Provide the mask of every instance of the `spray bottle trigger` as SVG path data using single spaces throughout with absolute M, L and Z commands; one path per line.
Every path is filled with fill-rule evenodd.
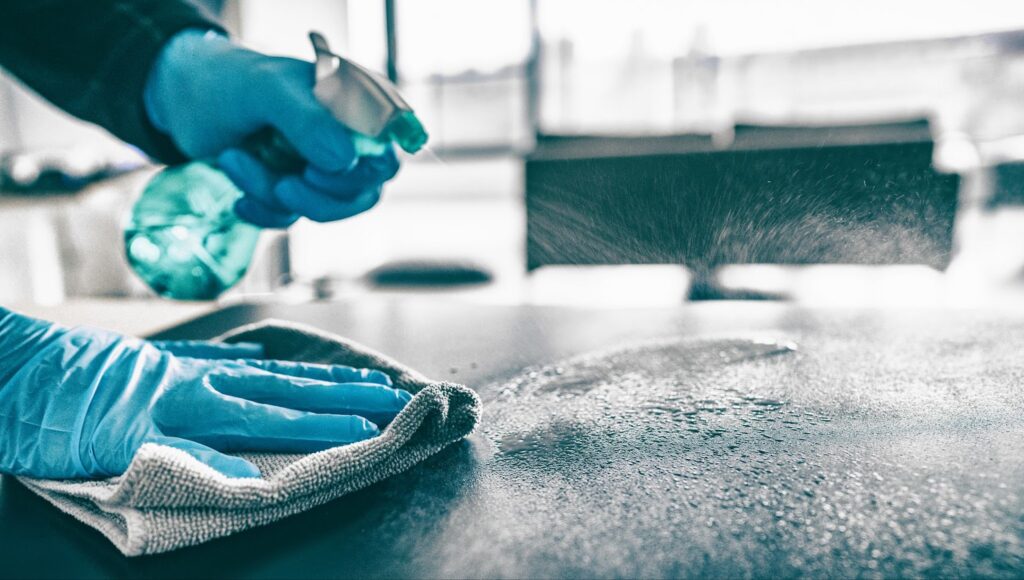
M 285 174 L 293 174 L 303 172 L 307 162 L 281 132 L 272 127 L 267 126 L 246 137 L 241 145 L 244 150 L 275 172 Z

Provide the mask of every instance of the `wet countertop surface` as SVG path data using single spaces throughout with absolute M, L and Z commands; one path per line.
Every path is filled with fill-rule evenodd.
M 830 575 L 835 576 L 952 575 L 1021 576 L 1024 564 L 1024 311 L 942 310 L 820 310 L 770 303 L 697 304 L 657 310 L 593 310 L 473 305 L 426 299 L 396 299 L 334 304 L 236 306 L 165 333 L 165 338 L 207 338 L 238 324 L 273 317 L 305 322 L 359 340 L 437 378 L 461 381 L 477 389 L 486 405 L 480 432 L 408 472 L 283 522 L 175 553 L 136 559 L 122 558 L 100 535 L 53 509 L 6 476 L 0 482 L 0 576 L 439 577 L 593 577 Z

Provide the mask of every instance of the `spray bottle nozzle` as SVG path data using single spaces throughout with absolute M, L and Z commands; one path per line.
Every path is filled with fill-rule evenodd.
M 318 101 L 329 110 L 341 122 L 355 131 L 378 141 L 392 140 L 406 152 L 415 153 L 426 143 L 428 136 L 422 125 L 396 88 L 388 79 L 338 55 L 331 52 L 325 38 L 317 32 L 311 32 L 310 37 L 316 56 L 316 78 L 314 93 Z
M 387 131 L 393 141 L 406 152 L 412 154 L 417 152 L 426 144 L 428 137 L 427 133 L 418 119 L 411 111 L 402 111 L 394 116 L 388 125 Z

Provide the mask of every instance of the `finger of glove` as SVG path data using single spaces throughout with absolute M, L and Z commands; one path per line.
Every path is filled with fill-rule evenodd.
M 154 346 L 163 351 L 179 357 L 185 357 L 205 359 L 258 359 L 264 356 L 264 348 L 262 344 L 248 342 L 228 343 L 218 343 L 206 341 L 150 341 Z
M 187 453 L 196 459 L 228 477 L 235 478 L 257 478 L 261 476 L 261 472 L 257 466 L 246 460 L 236 457 L 224 454 L 198 442 L 180 438 L 163 436 L 149 441 L 150 442 L 178 449 Z
M 282 408 L 319 413 L 360 416 L 380 425 L 390 423 L 412 398 L 410 392 L 373 383 L 339 383 L 260 372 L 254 372 L 235 376 L 224 376 L 211 380 L 211 386 L 224 395 Z
M 201 443 L 222 451 L 258 451 L 292 453 L 310 453 L 371 438 L 381 434 L 377 425 L 363 417 L 351 415 L 316 413 L 270 405 L 220 394 L 219 401 L 214 411 L 216 419 L 209 417 L 201 424 L 192 424 L 181 427 L 189 433 L 175 435 Z
M 240 149 L 229 149 L 218 155 L 217 164 L 245 195 L 236 202 L 235 210 L 240 217 L 258 226 L 272 228 L 287 228 L 300 217 L 278 204 L 273 189 L 279 178 L 276 174 L 248 153 Z
M 324 381 L 334 383 L 371 383 L 391 387 L 392 382 L 389 376 L 383 372 L 375 369 L 355 368 L 343 365 L 327 365 L 310 363 L 274 360 L 248 360 L 244 363 L 251 367 L 280 375 Z
M 303 173 L 303 179 L 308 185 L 325 192 L 333 193 L 338 197 L 350 197 L 368 187 L 380 185 L 394 177 L 397 173 L 400 165 L 397 157 L 392 149 L 388 148 L 384 155 L 360 158 L 359 162 L 352 170 L 344 172 L 328 172 L 313 166 L 308 166 Z
M 282 179 L 275 189 L 278 198 L 289 210 L 318 222 L 325 222 L 341 220 L 369 210 L 379 201 L 381 191 L 379 186 L 370 187 L 361 191 L 349 199 L 340 199 L 336 195 L 312 187 L 297 176 L 289 176 Z
M 302 156 L 311 164 L 327 171 L 346 171 L 353 167 L 357 158 L 351 132 L 334 117 L 332 113 L 317 101 L 313 93 L 315 78 L 314 67 L 312 63 L 290 59 L 280 59 L 277 80 L 266 92 L 261 100 L 267 122 L 277 128 Z

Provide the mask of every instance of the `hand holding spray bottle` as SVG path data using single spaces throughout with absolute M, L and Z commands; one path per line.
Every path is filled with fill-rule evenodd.
M 126 254 L 129 264 L 142 280 L 159 295 L 173 299 L 201 300 L 214 298 L 237 283 L 245 274 L 253 256 L 260 232 L 259 227 L 240 218 L 235 211 L 235 204 L 244 194 L 212 160 L 200 160 L 168 168 L 153 177 L 132 209 L 124 234 Z M 316 100 L 328 110 L 334 118 L 352 130 L 356 154 L 363 157 L 380 156 L 392 142 L 410 154 L 425 146 L 427 135 L 418 119 L 389 80 L 331 52 L 324 38 L 314 31 L 310 36 L 316 56 L 314 93 Z M 302 172 L 307 162 L 278 130 L 268 126 L 247 137 L 242 148 L 275 172 L 286 174 Z

